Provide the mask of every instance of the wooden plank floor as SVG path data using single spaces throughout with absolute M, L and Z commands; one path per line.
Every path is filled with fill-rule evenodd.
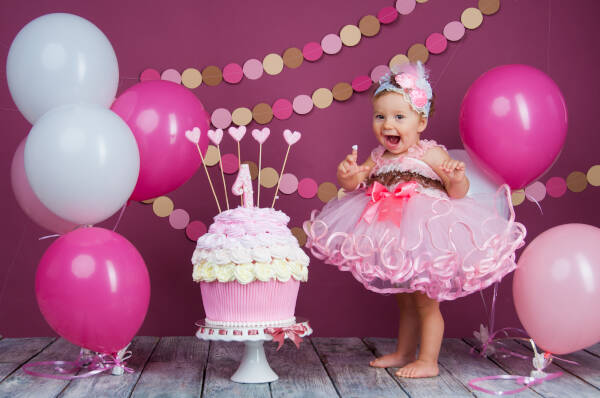
M 445 339 L 439 360 L 440 377 L 426 379 L 403 379 L 395 376 L 396 369 L 375 369 L 368 366 L 370 360 L 394 349 L 394 339 L 372 338 L 307 338 L 298 351 L 289 341 L 276 353 L 274 343 L 265 343 L 266 352 L 270 365 L 280 377 L 276 382 L 261 384 L 237 384 L 228 379 L 236 369 L 243 353 L 242 343 L 208 342 L 189 337 L 136 337 L 130 348 L 134 353 L 127 365 L 133 369 L 133 373 L 116 376 L 105 374 L 69 381 L 29 376 L 21 369 L 24 364 L 32 362 L 62 360 L 75 360 L 79 349 L 62 339 L 46 338 L 0 338 L 0 397 L 259 397 L 485 397 L 490 395 L 469 389 L 468 381 L 476 377 L 507 374 L 527 375 L 531 368 L 531 359 L 525 360 L 516 357 L 485 359 L 468 353 L 475 342 L 471 339 Z M 517 396 L 524 397 L 600 397 L 600 343 L 590 348 L 563 357 L 580 363 L 576 365 L 556 361 L 548 368 L 549 372 L 563 371 L 564 375 L 557 379 L 531 387 Z M 531 357 L 530 347 L 518 341 L 508 341 L 509 349 Z M 492 389 L 515 389 L 515 385 L 502 381 L 495 384 L 488 382 L 482 386 Z

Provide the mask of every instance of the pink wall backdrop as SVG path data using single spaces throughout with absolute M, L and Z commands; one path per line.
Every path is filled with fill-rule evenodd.
M 32 19 L 51 12 L 66 12 L 80 15 L 97 25 L 111 41 L 119 61 L 120 79 L 119 94 L 134 84 L 145 68 L 186 70 L 215 64 L 221 68 L 231 62 L 242 64 L 249 58 L 263 59 L 269 53 L 282 54 L 288 47 L 301 47 L 349 24 L 357 24 L 361 17 L 395 4 L 394 0 L 265 1 L 210 1 L 184 0 L 172 2 L 51 0 L 29 2 L 5 0 L 0 3 L 0 42 L 2 77 L 0 81 L 0 120 L 2 143 L 0 147 L 0 219 L 0 334 L 7 336 L 31 336 L 54 335 L 40 314 L 34 295 L 34 278 L 38 261 L 52 240 L 37 240 L 48 233 L 30 221 L 16 203 L 10 184 L 10 163 L 17 146 L 31 127 L 16 109 L 8 91 L 5 70 L 7 51 L 17 32 Z M 571 2 L 559 0 L 502 0 L 500 12 L 485 18 L 481 26 L 428 61 L 438 109 L 424 135 L 455 149 L 461 147 L 457 124 L 460 102 L 469 85 L 480 75 L 494 66 L 515 63 L 528 64 L 547 72 L 561 89 L 569 109 L 569 131 L 563 153 L 540 182 L 555 176 L 565 178 L 573 171 L 585 172 L 600 161 L 597 110 L 600 56 L 597 50 L 599 3 L 594 0 Z M 477 7 L 477 0 L 429 1 L 382 29 L 374 38 L 363 38 L 357 47 L 344 47 L 338 55 L 324 56 L 321 60 L 254 81 L 245 79 L 238 85 L 201 86 L 193 90 L 209 111 L 219 108 L 251 107 L 260 102 L 272 103 L 279 98 L 290 99 L 342 81 L 350 82 L 357 75 L 368 74 L 375 65 L 386 64 L 393 55 L 406 52 L 412 43 L 423 43 L 430 33 L 441 32 L 448 21 L 458 20 L 465 7 Z M 199 289 L 191 279 L 192 267 L 190 261 L 194 246 L 182 230 L 173 229 L 166 218 L 158 218 L 147 204 L 133 203 L 126 211 L 117 231 L 137 246 L 148 266 L 152 285 L 150 309 L 139 335 L 192 335 L 195 321 L 204 316 Z M 361 158 L 376 144 L 370 129 L 370 99 L 366 93 L 321 110 L 315 108 L 306 116 L 293 115 L 286 121 L 273 120 L 269 126 L 274 134 L 263 148 L 263 165 L 280 169 L 286 145 L 277 135 L 286 127 L 303 132 L 303 139 L 292 149 L 286 171 L 321 182 L 335 181 L 336 165 L 354 143 L 359 145 Z M 312 259 L 309 280 L 301 289 L 296 314 L 310 318 L 318 336 L 394 336 L 398 318 L 394 298 L 368 292 L 349 275 Z M 547 197 L 540 203 L 544 214 L 529 200 L 516 207 L 517 218 L 528 227 L 527 242 L 553 225 L 576 222 L 600 226 L 599 187 L 589 186 L 581 193 L 567 192 L 560 198 Z M 216 210 L 202 169 L 188 183 L 169 195 L 177 207 L 187 210 L 193 218 L 209 224 Z M 443 304 L 447 336 L 469 336 L 486 317 L 479 294 Z M 311 210 L 324 205 L 318 198 L 304 199 L 296 193 L 282 196 L 277 205 L 292 217 L 291 226 L 300 226 Z M 513 306 L 510 275 L 501 283 L 496 326 L 520 326 Z M 242 143 L 242 159 L 258 161 L 258 145 L 248 137 Z M 231 139 L 224 138 L 223 152 L 235 152 Z M 261 190 L 262 204 L 272 197 L 273 189 Z M 113 228 L 115 217 L 101 225 Z

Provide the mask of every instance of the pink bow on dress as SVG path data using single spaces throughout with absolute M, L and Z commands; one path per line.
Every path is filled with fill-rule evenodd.
M 403 209 L 408 199 L 414 195 L 417 191 L 418 183 L 414 181 L 409 181 L 397 185 L 393 192 L 389 192 L 386 187 L 378 182 L 373 183 L 366 193 L 371 199 L 368 203 L 359 220 L 365 220 L 368 224 L 372 223 L 376 216 L 378 221 L 392 221 L 395 225 L 399 227 L 401 221 Z

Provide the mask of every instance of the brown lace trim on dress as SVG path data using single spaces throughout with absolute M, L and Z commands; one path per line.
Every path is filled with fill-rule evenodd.
M 394 185 L 401 182 L 414 180 L 425 188 L 435 188 L 447 192 L 442 182 L 422 175 L 416 172 L 404 171 L 390 171 L 388 172 L 382 173 L 371 176 L 365 181 L 367 186 L 369 186 L 376 181 L 383 185 L 388 186 Z

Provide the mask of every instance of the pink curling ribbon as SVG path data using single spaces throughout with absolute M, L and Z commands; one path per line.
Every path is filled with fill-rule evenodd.
M 273 341 L 278 343 L 277 351 L 281 348 L 284 342 L 285 337 L 286 337 L 293 341 L 297 348 L 299 349 L 302 341 L 301 335 L 303 335 L 306 331 L 306 326 L 298 324 L 288 327 L 271 327 L 264 330 L 265 333 L 269 334 L 273 337 Z
M 122 359 L 117 355 L 101 353 L 94 353 L 82 348 L 76 361 L 48 361 L 31 363 L 23 366 L 23 371 L 30 375 L 55 379 L 68 380 L 84 378 L 108 371 L 112 371 L 115 368 L 119 368 L 128 373 L 133 373 L 133 369 L 129 368 L 125 366 L 125 361 L 131 357 L 131 351 L 127 351 Z M 47 373 L 31 370 L 43 366 L 53 366 L 57 373 Z M 80 372 L 87 369 L 85 373 Z
M 396 226 L 400 226 L 404 206 L 410 197 L 412 197 L 417 191 L 418 183 L 414 181 L 409 181 L 397 185 L 393 192 L 389 192 L 386 187 L 378 182 L 373 183 L 366 193 L 372 198 L 368 203 L 359 220 L 365 220 L 368 224 L 372 223 L 377 214 L 377 221 L 384 221 L 388 220 L 393 222 Z
M 548 352 L 539 353 L 533 340 L 529 339 L 534 352 L 533 364 L 534 370 L 531 371 L 529 376 L 511 375 L 502 375 L 481 377 L 470 380 L 468 384 L 473 389 L 494 395 L 509 395 L 521 392 L 532 386 L 538 385 L 544 382 L 560 377 L 564 372 L 545 373 L 543 370 L 555 359 L 569 363 L 578 365 L 577 362 L 566 360 L 555 356 Z M 498 390 L 500 391 L 491 390 L 478 386 L 476 383 L 483 381 L 489 381 L 492 380 L 514 380 L 519 384 L 524 385 L 519 388 L 511 390 Z

